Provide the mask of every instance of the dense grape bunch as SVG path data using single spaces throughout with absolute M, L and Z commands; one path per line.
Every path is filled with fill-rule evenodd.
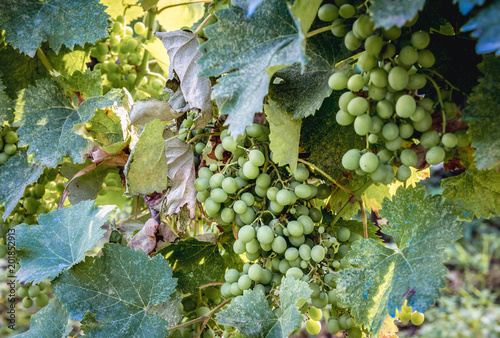
M 390 29 L 374 29 L 374 24 L 362 6 L 358 7 L 340 0 L 337 5 L 329 4 L 323 5 L 318 12 L 319 19 L 332 22 L 333 26 L 342 26 L 331 30 L 334 36 L 342 38 L 347 49 L 354 51 L 361 50 L 354 69 L 334 73 L 327 83 L 334 90 L 349 90 L 342 94 L 339 100 L 339 110 L 336 115 L 336 122 L 343 126 L 352 126 L 356 134 L 366 138 L 366 149 L 354 149 L 347 151 L 342 160 L 345 169 L 355 171 L 359 175 L 369 175 L 373 181 L 389 185 L 395 178 L 404 182 L 411 176 L 411 168 L 417 165 L 417 151 L 426 152 L 425 159 L 429 165 L 439 164 L 445 159 L 447 151 L 457 146 L 462 147 L 471 144 L 466 133 L 446 133 L 446 121 L 455 117 L 457 113 L 457 105 L 451 101 L 451 92 L 437 87 L 437 83 L 432 77 L 433 73 L 428 71 L 435 64 L 435 56 L 429 48 L 431 37 L 429 33 L 422 31 L 416 31 L 411 28 L 418 18 L 411 20 L 402 28 L 394 27 Z M 434 94 L 421 95 L 419 90 Z M 442 120 L 441 125 L 435 120 Z

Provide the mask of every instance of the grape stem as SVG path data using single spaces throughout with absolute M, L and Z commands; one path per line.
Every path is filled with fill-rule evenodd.
M 169 5 L 166 6 L 157 11 L 156 14 L 159 14 L 165 10 L 171 8 L 179 6 L 189 5 L 199 3 L 210 3 L 213 1 L 211 0 L 192 0 L 194 1 L 190 1 L 182 3 L 177 3 Z
M 333 25 L 327 26 L 319 28 L 315 30 L 308 32 L 305 37 L 306 37 L 306 39 L 318 34 L 328 31 L 334 28 L 340 28 L 346 26 L 342 24 L 335 24 Z
M 198 322 L 204 321 L 209 318 L 216 312 L 231 301 L 232 299 L 233 298 L 228 298 L 223 302 L 213 309 L 208 312 L 207 314 L 187 322 L 178 325 L 167 329 L 170 332 L 189 326 Z
M 201 289 L 206 288 L 212 286 L 222 285 L 225 283 L 223 282 L 212 282 L 214 283 L 210 283 L 200 286 L 199 289 Z
M 426 75 L 424 75 L 433 85 L 437 92 L 438 97 L 441 108 L 441 113 L 443 121 L 442 123 L 443 123 L 442 131 L 443 135 L 446 133 L 446 112 L 445 112 L 443 103 L 442 98 L 439 87 L 435 81 L 430 76 Z
M 36 51 L 36 54 L 42 63 L 50 73 L 57 73 L 57 72 L 50 63 L 48 59 L 43 51 L 39 46 Z
M 365 211 L 364 204 L 362 199 L 360 199 L 359 202 L 360 207 L 361 211 L 361 216 L 363 224 L 363 228 L 364 236 L 365 239 L 368 239 L 367 218 L 366 212 Z
M 204 27 L 208 22 L 214 15 L 215 14 L 211 13 L 204 19 L 196 29 L 194 32 L 195 35 L 197 35 Z
M 190 140 L 186 143 L 191 144 L 193 141 L 206 136 L 215 136 L 220 135 L 220 132 L 211 132 L 207 133 L 204 133 L 197 135 L 190 139 Z
M 339 188 L 345 192 L 351 195 L 353 195 L 355 194 L 346 187 L 339 183 L 329 175 L 327 174 L 322 170 L 313 164 L 309 162 L 302 159 L 298 158 L 298 162 L 300 162 L 307 165 L 320 173 L 328 179 L 333 183 Z
M 148 65 L 148 62 L 150 54 L 148 50 L 145 48 L 143 58 L 139 67 L 137 71 L 137 77 L 133 85 L 134 89 L 133 89 L 131 94 L 134 95 L 137 91 L 137 89 L 145 76 Z M 146 40 L 151 40 L 153 36 L 154 24 L 157 13 L 152 10 L 148 10 L 145 20 L 146 24 L 147 32 Z
M 451 83 L 442 75 L 436 71 L 432 69 L 424 69 L 424 70 L 433 74 L 437 76 L 443 80 L 450 88 L 455 90 L 467 96 L 467 94 L 457 87 L 455 86 Z
M 171 137 L 166 140 L 165 141 L 166 144 L 168 142 L 179 137 L 180 136 L 187 134 L 187 131 L 184 132 L 177 135 L 175 135 Z

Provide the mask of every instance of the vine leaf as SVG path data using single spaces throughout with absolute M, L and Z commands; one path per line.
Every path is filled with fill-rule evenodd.
M 44 168 L 40 163 L 34 163 L 28 157 L 26 150 L 20 150 L 7 161 L 4 165 L 0 166 L 0 188 L 0 204 L 5 203 L 3 218 L 5 221 L 7 218 L 23 196 L 26 187 L 37 180 L 43 172 Z
M 202 19 L 205 12 L 205 8 L 203 3 L 194 3 L 181 6 L 172 7 L 165 10 L 158 14 L 156 18 L 161 26 L 167 31 L 173 31 L 181 29 L 183 27 L 190 27 L 197 22 Z M 178 4 L 178 0 L 160 0 L 158 3 L 158 8 L 161 9 L 168 5 Z
M 19 147 L 30 145 L 27 153 L 35 153 L 34 159 L 49 167 L 55 167 L 62 159 L 67 154 L 79 163 L 83 162 L 83 155 L 89 147 L 89 142 L 73 132 L 73 128 L 77 128 L 79 124 L 84 124 L 93 117 L 96 109 L 112 106 L 121 96 L 120 92 L 114 89 L 104 96 L 92 97 L 86 100 L 78 107 L 73 106 L 65 96 L 64 91 L 52 80 L 38 80 L 35 87 L 30 87 L 20 92 L 15 107 L 15 126 L 19 126 Z
M 161 251 L 159 256 L 165 256 L 175 270 L 174 276 L 178 278 L 178 283 L 180 290 L 184 293 L 193 293 L 198 292 L 201 285 L 219 281 L 223 279 L 226 268 L 224 260 L 220 254 L 217 244 L 201 241 L 194 238 L 190 238 L 175 244 L 170 245 Z
M 144 15 L 144 11 L 142 7 L 136 6 L 137 0 L 123 0 L 119 1 L 113 0 L 99 0 L 106 7 L 105 12 L 112 18 L 116 18 L 121 15 L 125 14 L 125 9 L 126 7 L 126 17 L 129 23 L 131 22 L 143 15 Z
M 117 107 L 113 110 L 108 108 L 96 110 L 95 115 L 88 122 L 85 127 L 85 135 L 98 144 L 100 149 L 109 154 L 117 154 L 127 147 L 130 142 L 131 135 L 128 128 L 129 124 L 128 118 L 128 114 L 123 107 Z
M 14 118 L 13 105 L 10 99 L 6 93 L 5 92 L 6 87 L 4 86 L 1 77 L 0 80 L 0 125 L 2 125 L 6 122 L 12 122 Z
M 91 43 L 108 35 L 108 15 L 104 12 L 105 8 L 98 0 L 75 0 L 70 2 L 63 0 L 54 0 L 43 2 L 32 0 L 5 0 L 0 3 L 0 29 L 5 29 L 5 40 L 24 53 L 33 58 L 37 49 L 43 42 L 48 40 L 51 48 L 57 53 L 63 44 L 72 50 L 75 43 L 83 47 L 87 41 Z
M 175 90 L 169 102 L 177 111 L 185 111 L 195 109 L 200 111 L 200 116 L 195 120 L 196 128 L 201 128 L 205 127 L 212 117 L 211 83 L 209 78 L 198 76 L 201 68 L 197 61 L 202 54 L 198 51 L 199 43 L 196 34 L 179 30 L 174 32 L 157 33 L 167 50 L 170 59 L 170 63 L 168 72 L 167 87 Z M 177 83 L 176 76 L 179 83 Z
M 248 0 L 245 2 L 239 2 L 237 5 L 241 7 L 245 12 L 248 17 L 249 17 L 254 13 L 257 8 L 263 1 L 264 0 Z
M 332 228 L 334 232 L 335 232 L 342 227 L 345 227 L 349 229 L 351 234 L 358 234 L 362 236 L 364 235 L 363 223 L 355 220 L 339 220 Z M 377 242 L 384 244 L 381 238 L 378 234 L 379 228 L 373 223 L 368 221 L 368 237 L 375 240 Z
M 443 179 L 441 185 L 444 190 L 442 195 L 449 200 L 455 211 L 462 219 L 472 221 L 474 217 L 481 218 L 489 218 L 492 216 L 500 215 L 500 180 L 500 173 L 495 169 L 487 170 L 468 170 L 457 176 L 447 178 Z
M 116 336 L 125 337 L 139 336 L 158 337 L 164 337 L 168 334 L 166 328 L 167 322 L 163 318 L 149 313 L 150 307 L 165 302 L 175 290 L 177 279 L 172 277 L 172 269 L 164 258 L 159 255 L 149 258 L 142 250 L 136 251 L 118 244 L 105 244 L 102 257 L 87 257 L 85 261 L 66 271 L 53 282 L 54 291 L 63 305 L 69 312 L 72 319 L 81 320 L 88 310 L 93 314 L 90 329 L 86 334 L 90 337 Z
M 100 71 L 92 71 L 88 69 L 83 72 L 78 70 L 69 76 L 59 76 L 57 79 L 60 84 L 64 89 L 79 93 L 82 99 L 87 99 L 91 97 L 96 97 L 102 95 L 102 80 Z
M 483 53 L 496 52 L 496 56 L 500 55 L 500 40 L 499 36 L 500 30 L 500 24 L 498 20 L 498 14 L 500 11 L 500 0 L 496 0 L 490 5 L 481 9 L 478 14 L 477 14 L 460 29 L 463 31 L 474 31 L 470 34 L 474 37 L 479 39 L 476 47 L 477 54 Z
M 222 325 L 230 325 L 237 328 L 241 332 L 246 335 L 253 337 L 266 337 L 270 338 L 287 337 L 301 324 L 303 317 L 297 307 L 297 301 L 301 299 L 308 299 L 312 291 L 309 287 L 307 283 L 288 277 L 283 279 L 279 289 L 279 294 L 281 302 L 282 315 L 278 318 L 270 308 L 264 294 L 262 292 L 251 290 L 245 290 L 243 296 L 239 296 L 232 301 L 231 304 L 217 315 L 217 322 Z
M 485 55 L 482 63 L 478 67 L 485 77 L 479 79 L 479 83 L 474 89 L 468 100 L 468 105 L 463 111 L 462 119 L 466 121 L 470 128 L 470 133 L 472 136 L 472 146 L 476 149 L 474 153 L 476 160 L 476 165 L 478 169 L 485 169 L 500 165 L 500 136 L 498 132 L 500 129 L 500 96 L 497 95 L 500 89 L 500 58 L 490 55 Z
M 153 36 L 151 40 L 146 41 L 142 44 L 145 49 L 151 54 L 152 59 L 156 60 L 158 65 L 165 74 L 169 74 L 169 60 L 167 52 L 161 40 L 154 36 Z
M 299 150 L 300 132 L 302 119 L 293 120 L 290 114 L 289 114 L 278 106 L 278 104 L 270 100 L 268 104 L 264 105 L 264 109 L 270 129 L 270 133 L 269 137 L 270 141 L 270 149 L 273 153 L 273 161 L 281 166 L 287 165 L 288 164 L 293 172 L 295 172 Z
M 103 235 L 105 231 L 100 228 L 106 220 L 109 213 L 113 210 L 115 206 L 108 206 L 96 208 L 93 201 L 85 201 L 70 207 L 55 210 L 47 214 L 41 214 L 38 219 L 39 225 L 21 224 L 15 227 L 17 239 L 16 243 L 21 267 L 15 275 L 20 281 L 38 283 L 48 278 L 53 279 L 59 275 L 64 269 L 68 269 L 85 258 L 84 252 L 93 248 L 95 244 Z
M 151 98 L 149 98 L 145 101 L 139 101 L 135 103 L 130 111 L 129 116 L 132 125 L 144 125 L 158 118 L 161 121 L 167 121 L 175 119 L 183 114 L 177 112 L 172 108 L 168 102 Z
M 57 337 L 67 337 L 72 330 L 72 326 L 68 324 L 69 318 L 69 313 L 62 306 L 59 300 L 55 298 L 45 307 L 41 309 L 31 317 L 30 326 L 29 330 L 14 337 L 21 338 Z
M 168 193 L 165 196 L 164 206 L 168 215 L 180 212 L 182 207 L 186 206 L 189 211 L 189 217 L 194 220 L 196 209 L 196 191 L 194 188 L 194 182 L 196 178 L 194 163 L 194 155 L 190 144 L 184 142 L 176 138 L 166 142 L 165 153 L 168 164 L 168 171 L 167 175 L 170 180 L 170 185 Z
M 413 19 L 424 6 L 426 0 L 405 1 L 407 0 L 371 0 L 371 5 L 369 9 L 372 19 L 375 23 L 375 28 L 381 28 L 389 29 L 394 26 L 401 27 L 407 22 Z
M 160 120 L 154 120 L 146 125 L 125 167 L 125 175 L 127 179 L 127 189 L 126 193 L 130 195 L 144 195 L 156 192 L 160 193 L 167 188 L 168 182 L 168 161 L 165 155 L 165 143 L 163 136 L 165 126 Z
M 342 271 L 337 283 L 339 304 L 349 308 L 356 321 L 363 322 L 372 334 L 378 333 L 388 313 L 394 318 L 396 308 L 401 308 L 406 298 L 415 311 L 423 312 L 429 308 L 439 296 L 439 289 L 444 286 L 443 278 L 447 271 L 443 264 L 446 259 L 444 247 L 462 236 L 460 225 L 452 211 L 452 207 L 444 204 L 441 196 L 425 197 L 425 187 L 420 186 L 415 188 L 399 188 L 392 201 L 385 200 L 381 216 L 388 219 L 389 225 L 382 225 L 382 231 L 393 237 L 397 248 L 393 250 L 371 239 L 363 239 L 355 242 L 346 258 L 352 267 Z
M 481 6 L 484 4 L 485 0 L 454 0 L 453 3 L 458 3 L 459 8 L 461 13 L 464 15 L 468 14 L 475 6 Z
M 254 114 L 263 110 L 263 100 L 268 91 L 270 79 L 276 71 L 298 62 L 304 67 L 308 61 L 305 52 L 305 33 L 300 21 L 308 21 L 308 11 L 303 17 L 295 18 L 285 1 L 277 0 L 264 1 L 255 11 L 252 16 L 248 17 L 241 7 L 245 7 L 249 3 L 244 0 L 240 0 L 232 2 L 240 7 L 232 6 L 215 14 L 219 21 L 205 29 L 206 34 L 210 39 L 200 47 L 203 55 L 198 59 L 202 69 L 199 76 L 216 76 L 225 75 L 219 78 L 212 93 L 212 99 L 219 99 L 223 101 L 219 108 L 222 114 L 228 114 L 227 122 L 231 135 L 238 135 L 243 133 L 246 126 L 252 123 Z

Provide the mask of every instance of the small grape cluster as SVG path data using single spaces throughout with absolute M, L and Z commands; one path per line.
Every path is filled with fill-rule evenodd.
M 413 311 L 412 307 L 407 305 L 407 301 L 406 299 L 401 310 L 397 309 L 396 308 L 396 313 L 395 317 L 403 322 L 406 322 L 411 321 L 412 324 L 417 326 L 421 325 L 424 321 L 425 316 L 424 315 L 424 314 L 417 311 Z
M 393 166 L 398 167 L 396 178 L 401 181 L 406 181 L 411 175 L 410 167 L 417 166 L 418 156 L 414 149 L 410 148 L 412 144 L 419 145 L 426 149 L 425 160 L 430 165 L 440 164 L 445 158 L 446 151 L 457 146 L 464 147 L 470 145 L 470 139 L 465 130 L 461 130 L 455 133 L 446 132 L 446 119 L 453 119 L 457 113 L 457 105 L 451 101 L 443 101 L 446 91 L 440 89 L 427 70 L 435 64 L 435 56 L 428 48 L 431 36 L 425 31 L 411 32 L 410 28 L 417 20 L 417 16 L 402 29 L 394 26 L 390 29 L 375 30 L 373 22 L 365 12 L 364 6 L 357 8 L 344 0 L 334 1 L 339 7 L 333 4 L 325 4 L 318 10 L 318 17 L 324 21 L 333 21 L 332 33 L 338 37 L 343 37 L 346 48 L 352 51 L 358 50 L 363 44 L 364 50 L 357 56 L 357 65 L 354 69 L 335 73 L 329 79 L 329 86 L 335 90 L 349 90 L 341 95 L 338 101 L 340 110 L 336 114 L 336 122 L 343 126 L 353 125 L 355 133 L 366 138 L 366 146 L 364 150 L 352 149 L 345 153 L 341 162 L 346 170 L 355 170 L 358 175 L 369 175 L 373 181 L 388 184 L 395 180 Z M 431 83 L 436 91 L 437 101 L 417 92 Z M 443 119 L 441 131 L 432 129 L 434 122 L 433 114 Z
M 22 285 L 18 285 L 17 292 L 18 297 L 22 298 L 22 306 L 25 308 L 31 308 L 35 303 L 38 308 L 42 308 L 46 306 L 49 302 L 49 298 L 47 294 L 49 287 L 43 280 L 41 283 L 35 284 L 30 283 Z
M 148 31 L 143 22 L 136 22 L 133 29 L 126 25 L 126 21 L 124 16 L 118 16 L 112 24 L 109 38 L 98 42 L 91 49 L 91 56 L 97 59 L 99 62 L 93 69 L 100 69 L 105 76 L 105 80 L 103 84 L 104 91 L 106 92 L 113 88 L 125 88 L 134 94 L 134 99 L 140 99 L 144 98 L 146 94 L 153 97 L 158 97 L 163 94 L 164 85 L 166 81 L 164 77 L 160 74 L 149 71 L 147 64 L 148 60 L 144 60 L 144 51 L 143 43 L 147 41 Z M 146 67 L 142 66 L 144 61 L 146 61 Z
M 0 126 L 0 166 L 3 165 L 8 161 L 10 157 L 17 153 L 18 149 L 17 145 L 18 141 L 18 136 L 14 128 L 4 125 L 6 126 Z
M 200 168 L 194 184 L 199 202 L 203 204 L 206 217 L 218 225 L 236 234 L 233 249 L 236 254 L 245 255 L 247 260 L 241 272 L 230 268 L 225 275 L 225 282 L 219 290 L 224 298 L 240 296 L 249 289 L 267 294 L 277 292 L 284 276 L 308 282 L 312 292 L 309 302 L 304 305 L 303 313 L 307 312 L 309 304 L 318 309 L 330 308 L 330 332 L 335 333 L 341 330 L 360 331 L 348 311 L 338 306 L 335 287 L 339 271 L 350 266 L 344 258 L 352 243 L 362 238 L 360 234 L 352 233 L 348 227 L 335 227 L 329 223 L 323 223 L 325 201 L 332 192 L 332 188 L 317 177 L 304 165 L 299 165 L 293 174 L 288 167 L 278 167 L 272 160 L 272 154 L 269 150 L 269 129 L 266 125 L 254 124 L 248 126 L 244 134 L 234 138 L 226 130 L 222 130 L 213 150 L 213 158 L 206 159 L 214 162 Z M 305 326 L 313 332 L 317 330 L 321 317 L 313 316 Z M 271 304 L 275 311 L 281 311 L 276 304 Z M 195 152 L 203 153 L 204 144 Z

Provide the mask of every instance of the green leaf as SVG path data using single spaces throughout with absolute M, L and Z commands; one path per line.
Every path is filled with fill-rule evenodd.
M 178 243 L 170 245 L 164 249 L 160 251 L 161 256 L 165 256 L 175 270 L 174 274 L 179 280 L 178 284 L 181 291 L 185 293 L 196 293 L 202 285 L 223 280 L 226 267 L 217 245 L 209 242 L 203 242 L 191 237 Z
M 483 61 L 478 67 L 485 76 L 479 80 L 479 84 L 474 89 L 468 100 L 468 105 L 463 112 L 462 119 L 466 121 L 470 127 L 469 132 L 472 137 L 472 146 L 477 149 L 474 153 L 476 160 L 476 165 L 478 169 L 485 169 L 500 166 L 500 136 L 498 132 L 500 129 L 500 97 L 498 93 L 500 90 L 500 58 L 490 55 L 486 55 Z
M 303 120 L 302 125 L 301 135 L 304 148 L 310 153 L 309 161 L 317 166 L 328 174 L 333 177 L 337 177 L 346 171 L 341 162 L 343 155 L 350 149 L 364 149 L 365 145 L 365 140 L 354 132 L 352 126 L 343 127 L 338 124 L 335 119 L 335 115 L 338 110 L 338 99 L 342 92 L 335 91 L 330 98 L 325 100 L 320 110 L 313 116 L 309 116 Z
M 177 111 L 185 111 L 194 109 L 199 111 L 199 117 L 195 119 L 195 128 L 203 128 L 212 118 L 212 109 L 213 105 L 210 97 L 211 93 L 211 83 L 209 77 L 202 77 L 198 76 L 201 68 L 197 62 L 201 54 L 198 49 L 199 43 L 196 34 L 180 30 L 175 32 L 156 33 L 163 43 L 168 53 L 170 60 L 170 64 L 168 72 L 167 87 L 175 90 L 171 97 L 169 101 L 170 105 Z M 180 83 L 177 83 L 177 78 Z
M 316 18 L 318 10 L 323 0 L 298 0 L 294 1 L 293 5 L 289 6 L 290 10 L 292 14 L 295 18 L 299 19 L 300 25 L 300 29 L 303 34 L 307 33 L 311 27 L 311 26 Z M 302 42 L 305 44 L 305 41 Z
M 183 27 L 191 27 L 196 22 L 203 18 L 205 11 L 205 7 L 203 3 L 194 3 L 192 4 L 172 7 L 165 10 L 158 14 L 156 18 L 161 26 L 167 31 L 174 31 L 182 28 Z M 160 0 L 158 3 L 158 9 L 160 10 L 165 7 L 170 5 L 179 4 L 179 2 L 175 0 Z
M 167 333 L 166 327 L 167 323 L 163 318 L 149 313 L 149 308 L 156 304 L 160 304 L 168 300 L 170 295 L 175 291 L 177 280 L 172 277 L 172 269 L 164 258 L 159 255 L 150 258 L 140 250 L 136 251 L 118 244 L 105 244 L 102 257 L 87 257 L 85 261 L 66 271 L 53 282 L 54 291 L 64 306 L 69 312 L 72 319 L 81 320 L 88 310 L 95 315 L 93 329 L 85 333 L 90 337 L 130 337 L 134 336 L 151 337 L 165 337 Z
M 126 7 L 126 18 L 129 23 L 133 21 L 142 16 L 143 16 L 144 12 L 142 8 L 138 6 L 135 6 L 138 0 L 122 0 L 118 1 L 114 0 L 100 0 L 100 3 L 107 7 L 105 11 L 111 18 L 115 19 L 121 15 L 125 15 L 125 9 Z
M 1 126 L 6 122 L 12 122 L 14 118 L 13 105 L 10 99 L 5 92 L 6 87 L 4 86 L 1 77 L 0 79 L 0 126 Z
M 500 24 L 498 18 L 498 14 L 500 11 L 500 0 L 496 0 L 490 5 L 481 9 L 478 14 L 469 21 L 462 27 L 462 31 L 474 31 L 470 34 L 474 37 L 479 39 L 476 48 L 477 54 L 495 52 L 497 56 L 500 55 L 500 40 L 499 36 L 500 30 Z
M 56 82 L 49 80 L 39 80 L 36 86 L 21 91 L 17 100 L 15 110 L 16 119 L 15 126 L 20 126 L 18 131 L 19 137 L 19 146 L 30 145 L 28 153 L 35 153 L 34 159 L 49 167 L 54 167 L 61 161 L 63 156 L 68 155 L 80 164 L 83 160 L 83 155 L 89 147 L 88 141 L 73 132 L 73 125 L 85 123 L 93 116 L 96 109 L 112 106 L 122 95 L 117 91 L 110 91 L 105 96 L 93 97 L 86 100 L 78 107 L 74 107 L 68 100 Z M 40 100 L 41 96 L 45 99 Z
M 85 201 L 70 207 L 55 210 L 47 214 L 41 214 L 38 218 L 39 225 L 21 224 L 15 227 L 16 233 L 18 255 L 21 267 L 15 275 L 20 281 L 38 283 L 48 278 L 53 279 L 59 275 L 64 269 L 68 269 L 85 258 L 85 251 L 92 249 L 97 241 L 102 237 L 105 231 L 100 228 L 106 220 L 109 213 L 113 210 L 115 206 L 109 206 L 96 208 L 93 201 Z
M 85 127 L 86 131 L 94 142 L 96 142 L 103 151 L 112 154 L 117 154 L 127 147 L 130 142 L 130 133 L 128 127 L 128 114 L 125 109 L 118 107 L 115 109 L 96 110 L 95 114 L 87 123 Z
M 350 308 L 351 313 L 357 322 L 364 323 L 370 333 L 375 335 L 379 331 L 387 313 L 394 317 L 396 308 L 402 308 L 405 298 L 413 309 L 422 313 L 430 307 L 439 296 L 439 289 L 445 286 L 443 278 L 447 271 L 443 264 L 446 259 L 444 247 L 461 237 L 461 227 L 452 211 L 452 207 L 444 204 L 441 196 L 425 197 L 425 187 L 421 186 L 415 188 L 399 189 L 391 202 L 386 200 L 380 216 L 388 220 L 389 225 L 382 225 L 382 231 L 394 238 L 396 249 L 389 248 L 371 239 L 364 239 L 354 242 L 346 258 L 352 267 L 342 271 L 337 283 L 339 302 L 341 306 Z
M 270 133 L 269 137 L 270 141 L 270 149 L 273 153 L 273 161 L 279 165 L 283 166 L 288 164 L 293 172 L 295 172 L 299 150 L 300 132 L 302 120 L 293 120 L 291 115 L 284 110 L 276 103 L 270 100 L 268 104 L 264 105 L 264 109 L 270 129 Z
M 442 195 L 449 200 L 450 204 L 454 207 L 456 213 L 464 220 L 472 221 L 474 217 L 481 218 L 487 218 L 500 215 L 500 173 L 495 169 L 491 169 L 482 171 L 474 170 L 468 170 L 459 175 L 443 179 L 441 185 L 444 190 Z
M 83 73 L 78 70 L 73 73 L 69 76 L 59 76 L 57 80 L 63 88 L 80 94 L 81 98 L 85 100 L 91 97 L 96 97 L 102 95 L 102 82 L 101 73 L 99 70 L 95 71 L 91 71 L 90 69 L 86 69 Z
M 364 237 L 364 232 L 363 223 L 355 220 L 339 220 L 332 228 L 335 233 L 340 227 L 345 227 L 349 229 L 351 234 L 358 234 Z M 373 239 L 383 245 L 383 242 L 381 238 L 377 233 L 380 229 L 373 223 L 368 221 L 368 238 Z
M 41 309 L 31 317 L 30 326 L 29 330 L 13 337 L 22 338 L 48 338 L 67 337 L 72 330 L 72 326 L 68 324 L 69 314 L 62 306 L 59 300 L 55 298 L 45 307 Z
M 277 0 L 270 0 L 262 3 L 251 17 L 247 17 L 242 9 L 234 6 L 222 11 L 215 12 L 219 22 L 204 29 L 209 40 L 200 47 L 202 54 L 198 62 L 203 66 L 199 76 L 219 76 L 224 74 L 213 88 L 212 99 L 220 99 L 223 103 L 219 105 L 220 113 L 229 115 L 226 122 L 232 135 L 238 135 L 243 133 L 246 126 L 252 123 L 254 114 L 263 110 L 263 100 L 268 91 L 270 79 L 276 71 L 300 61 L 303 67 L 307 63 L 303 43 L 305 38 L 300 26 L 300 20 L 293 17 L 285 1 Z M 233 1 L 238 5 L 245 4 L 245 0 Z
M 133 195 L 150 194 L 156 192 L 160 193 L 167 188 L 168 182 L 168 161 L 165 155 L 165 142 L 163 138 L 163 133 L 165 126 L 160 120 L 155 120 L 147 124 L 130 156 L 125 169 L 125 173 L 127 180 L 127 189 L 126 194 Z
M 389 29 L 393 26 L 402 27 L 407 22 L 413 19 L 424 6 L 426 0 L 416 0 L 412 1 L 400 0 L 371 0 L 369 9 L 372 19 L 375 23 L 375 28 L 382 28 Z
M 29 159 L 25 150 L 20 150 L 7 161 L 4 165 L 0 166 L 0 188 L 0 204 L 5 203 L 5 210 L 3 215 L 3 219 L 6 220 L 7 218 L 23 196 L 26 187 L 37 180 L 43 172 L 44 167 L 39 163 L 33 163 L 31 159 Z
M 266 337 L 271 338 L 284 337 L 289 337 L 294 330 L 299 327 L 304 318 L 297 307 L 297 301 L 301 299 L 308 299 L 312 291 L 306 282 L 296 280 L 295 278 L 284 278 L 279 288 L 279 295 L 281 302 L 282 316 L 278 318 L 270 308 L 264 294 L 260 292 L 252 290 L 246 290 L 243 295 L 235 298 L 230 305 L 217 315 L 217 322 L 222 325 L 230 325 L 237 328 L 241 332 L 246 335 L 252 337 Z
M 43 2 L 32 0 L 5 0 L 0 3 L 0 28 L 5 30 L 5 40 L 32 58 L 35 54 L 36 50 L 44 41 L 49 40 L 50 47 L 57 53 L 63 44 L 72 50 L 75 43 L 83 47 L 87 41 L 91 43 L 108 35 L 107 30 L 108 26 L 107 21 L 108 17 L 104 12 L 105 8 L 96 0 L 74 0 L 70 2 L 63 0 L 54 0 Z
M 275 73 L 275 77 L 269 89 L 269 97 L 276 102 L 288 112 L 292 113 L 294 119 L 306 117 L 315 114 L 316 110 L 320 108 L 325 98 L 331 95 L 332 91 L 328 84 L 328 80 L 333 72 L 335 63 L 341 59 L 346 57 L 350 54 L 346 49 L 342 39 L 331 39 L 331 32 L 326 32 L 307 39 L 307 48 L 306 53 L 310 61 L 303 70 L 298 64 L 283 69 Z
M 475 6 L 481 6 L 484 4 L 485 0 L 454 0 L 453 3 L 458 3 L 459 8 L 461 13 L 464 15 L 468 14 Z
M 169 74 L 169 60 L 167 52 L 161 40 L 154 36 L 153 36 L 151 40 L 146 41 L 142 44 L 145 49 L 151 54 L 152 59 L 156 60 L 159 66 L 162 70 L 164 72 L 165 76 Z
M 88 68 L 86 63 L 90 61 L 90 47 L 84 48 L 79 46 L 75 46 L 73 51 L 66 47 L 61 47 L 58 53 L 56 53 L 48 47 L 48 43 L 43 43 L 41 47 L 50 63 L 54 68 L 57 72 L 63 76 L 68 77 L 72 75 L 77 71 L 81 72 L 85 72 Z

